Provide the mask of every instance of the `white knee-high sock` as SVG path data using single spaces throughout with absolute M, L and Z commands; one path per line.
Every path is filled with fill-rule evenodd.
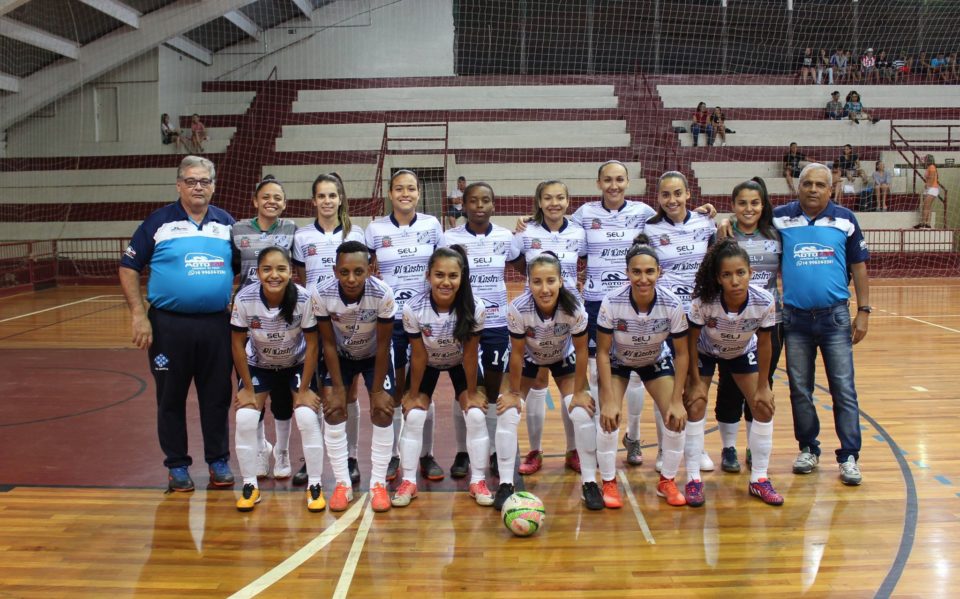
M 619 436 L 619 428 L 611 432 L 606 432 L 599 426 L 598 417 L 597 418 L 596 428 L 597 432 L 597 461 L 602 481 L 608 481 L 616 479 L 616 461 L 617 443 Z
M 348 423 L 344 422 L 335 425 L 325 422 L 323 428 L 323 435 L 329 460 L 337 482 L 342 483 L 349 487 L 351 486 L 348 464 L 349 427 Z
M 542 450 L 542 438 L 545 418 L 547 389 L 529 389 L 525 402 L 526 424 L 530 450 Z M 567 428 L 565 421 L 565 429 Z
M 645 391 L 643 383 L 639 376 L 636 372 L 632 372 L 629 381 L 625 394 L 627 399 L 628 413 L 628 423 L 627 434 L 633 440 L 640 440 L 640 424 L 644 403 Z
M 396 406 L 394 410 L 392 427 L 394 434 L 394 438 L 392 444 L 392 451 L 391 455 L 395 457 L 399 457 L 399 450 L 398 448 L 400 436 L 404 418 L 402 408 L 401 406 Z
M 518 438 L 518 426 L 521 418 L 517 410 L 512 408 L 507 410 L 497 418 L 497 426 L 495 434 L 495 441 L 500 483 L 514 484 L 514 471 L 516 459 Z
M 435 402 L 431 402 L 426 413 L 426 418 L 423 431 L 423 439 L 420 457 L 424 457 L 429 455 L 433 455 L 434 445 L 435 422 L 436 422 L 435 414 L 436 414 Z
M 564 429 L 565 437 L 565 451 L 569 452 L 576 449 L 575 430 L 568 411 L 564 405 L 560 405 L 559 408 Z
M 376 484 L 386 485 L 386 472 L 391 455 L 391 451 L 394 441 L 394 428 L 390 425 L 382 427 L 372 424 L 371 453 L 371 476 L 370 481 L 371 487 Z
M 718 425 L 721 436 L 722 443 L 722 447 L 726 448 L 729 447 L 736 447 L 739 427 L 739 422 L 733 423 L 718 422 Z
M 753 421 L 748 419 L 745 423 L 746 434 L 748 440 L 748 444 L 747 448 L 750 449 L 749 441 L 750 439 L 750 433 L 751 435 Z M 751 453 L 752 455 L 752 450 Z
M 685 431 L 686 435 L 684 448 L 686 472 L 689 480 L 701 480 L 700 469 L 700 461 L 704 445 L 704 430 L 705 418 L 698 421 L 687 421 Z
M 462 410 L 455 404 L 452 411 L 453 412 L 452 416 L 453 420 L 457 453 L 467 453 L 466 436 L 466 426 Z
M 662 478 L 672 479 L 676 477 L 684 451 L 685 439 L 685 432 L 676 432 L 665 428 L 663 432 L 663 463 L 661 471 Z
M 406 416 L 400 439 L 400 451 L 401 465 L 403 472 L 403 479 L 415 483 L 423 440 L 424 427 L 428 412 L 420 409 L 410 409 Z
M 596 482 L 597 456 L 597 431 L 595 419 L 589 415 L 587 411 L 582 408 L 576 407 L 570 414 L 574 429 L 577 449 L 581 464 L 581 479 L 583 483 Z M 572 394 L 563 398 L 564 408 L 568 410 L 573 398 Z
M 767 478 L 767 471 L 772 449 L 773 423 L 771 418 L 771 422 L 764 422 L 754 421 L 750 433 L 749 444 L 751 449 L 752 459 L 751 482 L 757 482 L 763 478 Z
M 588 376 L 589 392 L 594 401 L 595 405 L 599 405 L 598 398 L 598 379 L 596 358 L 591 356 L 588 360 Z
M 299 406 L 294 412 L 300 433 L 308 476 L 308 485 L 322 484 L 322 477 L 324 462 L 324 454 L 323 435 L 321 431 L 320 416 L 307 406 Z
M 242 477 L 244 484 L 252 484 L 257 487 L 257 454 L 258 450 L 257 431 L 260 413 L 256 409 L 242 408 L 236 411 L 235 418 L 235 447 Z
M 266 446 L 267 440 L 265 434 L 264 420 L 258 415 L 258 420 L 256 432 L 256 437 L 257 441 L 256 446 L 258 449 L 258 451 L 262 451 L 266 450 Z
M 498 419 L 496 402 L 492 403 L 488 403 L 485 414 L 485 418 L 488 436 L 488 439 L 493 440 L 496 438 L 496 434 Z M 491 442 L 489 448 L 491 455 L 496 452 L 496 447 L 495 442 Z
M 275 428 L 276 434 L 275 451 L 289 451 L 289 443 L 291 431 L 291 419 L 285 420 L 275 420 Z
M 663 441 L 665 428 L 663 420 L 662 414 L 656 404 L 654 408 L 656 427 L 658 448 L 662 450 L 663 446 Z
M 474 407 L 467 410 L 464 414 L 467 432 L 467 448 L 470 460 L 471 476 L 470 484 L 485 480 L 490 454 L 489 448 L 490 442 L 486 426 L 486 416 L 483 410 Z
M 347 403 L 347 418 L 345 431 L 347 438 L 348 457 L 352 458 L 356 458 L 358 454 L 359 426 L 360 411 L 359 406 L 359 401 L 351 403 Z

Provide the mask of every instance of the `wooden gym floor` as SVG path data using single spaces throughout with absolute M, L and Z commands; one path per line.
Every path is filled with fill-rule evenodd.
M 707 504 L 703 509 L 670 508 L 655 496 L 654 448 L 646 448 L 647 463 L 635 469 L 620 465 L 625 508 L 588 513 L 579 503 L 579 476 L 562 469 L 563 433 L 556 408 L 547 412 L 545 469 L 522 483 L 546 502 L 546 527 L 532 538 L 513 538 L 496 514 L 471 502 L 461 481 L 424 484 L 412 506 L 374 516 L 366 502 L 370 428 L 363 422 L 360 447 L 363 482 L 352 508 L 343 514 L 310 514 L 305 510 L 303 490 L 285 481 L 263 481 L 264 500 L 253 513 L 239 514 L 233 506 L 236 490 L 207 490 L 203 464 L 191 469 L 199 488 L 193 494 L 164 494 L 166 476 L 156 438 L 154 390 L 144 354 L 129 345 L 129 316 L 116 287 L 58 288 L 0 298 L 0 427 L 3 437 L 0 484 L 0 597 L 297 597 L 599 597 L 772 597 L 958 597 L 960 557 L 960 457 L 957 359 L 960 355 L 960 280 L 873 281 L 870 333 L 854 350 L 862 417 L 864 485 L 853 489 L 841 486 L 831 455 L 836 443 L 823 371 L 817 374 L 825 460 L 814 474 L 798 477 L 789 470 L 795 453 L 786 383 L 781 369 L 771 478 L 787 500 L 781 508 L 768 507 L 746 493 L 748 474 L 706 473 Z M 449 385 L 439 390 L 436 456 L 445 468 L 452 462 Z M 651 401 L 647 399 L 642 430 L 645 443 L 655 439 Z M 193 453 L 201 446 L 194 400 L 188 407 Z M 719 463 L 720 438 L 711 425 L 706 446 Z M 290 444 L 295 460 L 300 457 L 298 433 Z

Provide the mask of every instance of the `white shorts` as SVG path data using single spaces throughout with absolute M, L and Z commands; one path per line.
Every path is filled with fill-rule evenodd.
M 931 188 L 926 188 L 924 192 L 925 195 L 935 197 L 939 197 L 940 189 L 939 187 L 929 187 Z

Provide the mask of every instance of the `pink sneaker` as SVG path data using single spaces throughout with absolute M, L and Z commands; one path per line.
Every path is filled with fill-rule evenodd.
M 581 471 L 581 467 L 580 460 L 578 453 L 576 449 L 567 452 L 565 458 L 565 467 L 570 469 L 578 473 L 582 472 Z
M 485 479 L 469 485 L 469 493 L 471 497 L 475 499 L 478 505 L 483 506 L 491 506 L 494 502 L 494 497 L 487 487 Z
M 767 478 L 762 478 L 757 482 L 749 484 L 749 490 L 750 494 L 759 497 L 765 503 L 769 505 L 779 506 L 785 502 L 783 496 L 776 492 L 772 486 L 771 482 Z
M 539 450 L 532 450 L 526 454 L 519 466 L 519 473 L 522 475 L 528 475 L 536 473 L 541 469 L 543 461 L 543 452 Z

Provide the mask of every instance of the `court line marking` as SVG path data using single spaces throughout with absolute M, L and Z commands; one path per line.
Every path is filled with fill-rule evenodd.
M 7 322 L 55 310 L 59 309 L 108 297 L 117 297 L 114 295 L 99 295 L 84 299 L 67 303 L 40 310 L 35 311 L 20 315 L 0 320 L 0 324 Z
M 642 532 L 648 544 L 657 544 L 641 511 L 634 493 L 623 470 L 617 469 L 617 475 L 626 491 L 627 497 L 635 515 Z
M 960 333 L 960 330 L 940 325 L 923 320 L 915 317 L 909 316 L 903 316 L 903 318 L 938 328 L 951 332 Z
M 313 539 L 285 560 L 246 586 L 230 596 L 230 599 L 246 599 L 254 597 L 268 588 L 293 571 L 325 547 L 352 524 L 358 518 L 368 493 L 364 493 L 348 511 Z
M 372 503 L 368 504 L 347 558 L 337 585 L 331 599 L 342 599 L 346 597 L 352 582 L 356 569 L 361 554 L 373 520 L 374 513 L 372 509 Z
M 928 392 L 928 389 L 924 387 L 920 386 L 911 386 L 912 389 L 919 392 Z

